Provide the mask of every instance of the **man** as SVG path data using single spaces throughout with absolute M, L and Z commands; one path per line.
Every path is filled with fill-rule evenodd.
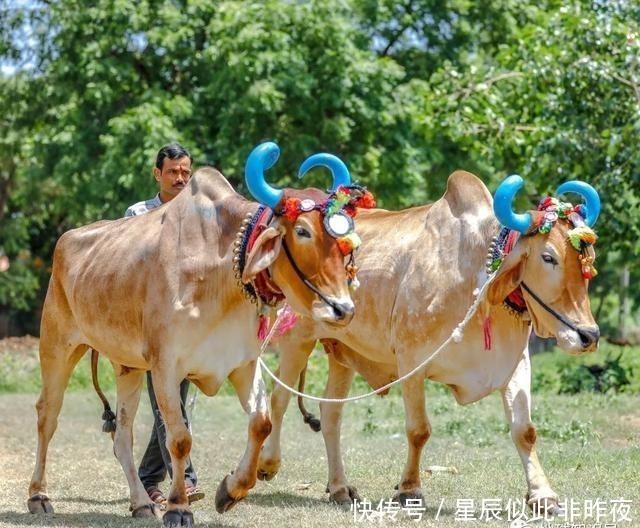
M 151 199 L 139 202 L 129 207 L 125 213 L 125 218 L 143 214 L 175 198 L 187 184 L 191 176 L 191 170 L 192 158 L 189 152 L 179 144 L 175 143 L 164 146 L 158 153 L 153 173 L 159 187 L 159 193 Z M 170 455 L 166 447 L 166 439 L 165 426 L 159 410 L 153 388 L 151 374 L 147 371 L 147 381 L 150 400 L 154 416 L 154 424 L 150 440 L 138 470 L 139 476 L 149 496 L 154 502 L 163 505 L 167 500 L 157 485 L 166 478 L 167 471 L 173 479 Z M 197 476 L 189 458 L 184 477 L 189 503 L 205 498 L 204 494 L 197 486 Z M 182 403 L 182 412 L 185 423 L 189 427 L 185 404 L 190 383 L 185 378 L 180 385 L 180 391 Z

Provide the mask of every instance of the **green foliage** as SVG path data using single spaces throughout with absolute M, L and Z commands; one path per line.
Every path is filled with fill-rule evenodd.
M 10 268 L 10 273 L 0 273 L 0 306 L 11 306 L 20 310 L 27 310 L 31 307 L 31 302 L 35 299 L 39 284 L 38 277 L 32 268 L 24 261 L 28 259 L 28 251 L 20 255 L 22 258 L 13 261 Z
M 589 421 L 584 421 L 572 419 L 567 423 L 564 419 L 561 423 L 557 422 L 553 423 L 543 418 L 536 426 L 537 432 L 543 437 L 558 440 L 564 442 L 574 439 L 580 439 L 583 446 L 587 445 L 591 439 L 597 438 L 593 430 L 593 424 Z
M 559 394 L 575 394 L 581 392 L 600 392 L 604 393 L 619 392 L 638 393 L 640 389 L 640 349 L 636 347 L 626 347 L 622 348 L 611 345 L 603 345 L 599 351 L 594 354 L 576 357 L 571 356 L 560 350 L 536 355 L 532 358 L 532 388 L 534 392 L 549 392 Z

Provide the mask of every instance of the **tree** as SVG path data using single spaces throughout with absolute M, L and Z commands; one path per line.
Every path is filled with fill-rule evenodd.
M 84 2 L 33 3 L 27 22 L 35 42 L 31 49 L 33 66 L 3 81 L 14 90 L 6 96 L 8 102 L 21 95 L 13 83 L 19 76 L 25 82 L 24 107 L 15 114 L 24 126 L 9 125 L 20 135 L 21 148 L 11 196 L 1 225 L 3 233 L 17 230 L 24 218 L 28 226 L 19 241 L 48 263 L 56 239 L 65 229 L 99 219 L 120 217 L 126 206 L 155 191 L 150 172 L 155 152 L 164 143 L 176 139 L 194 151 L 197 163 L 215 163 L 242 192 L 242 167 L 251 148 L 263 139 L 276 139 L 282 147 L 282 159 L 270 177 L 276 185 L 291 183 L 303 158 L 320 150 L 336 153 L 347 161 L 355 178 L 376 188 L 382 204 L 401 205 L 426 197 L 419 187 L 422 155 L 412 134 L 413 94 L 399 88 L 405 73 L 395 62 L 379 57 L 367 47 L 362 33 L 350 16 L 349 5 L 338 0 L 304 3 L 230 1 L 217 3 L 198 1 L 183 3 L 166 1 L 116 2 L 101 0 L 88 7 Z M 328 176 L 317 171 L 308 178 L 309 184 L 326 185 Z

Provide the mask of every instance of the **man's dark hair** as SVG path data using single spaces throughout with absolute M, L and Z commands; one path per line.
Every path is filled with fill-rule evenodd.
M 156 160 L 155 167 L 161 170 L 165 159 L 168 158 L 172 160 L 178 159 L 184 157 L 188 157 L 192 163 L 193 159 L 190 153 L 183 147 L 177 143 L 173 143 L 163 146 L 159 151 L 157 155 Z

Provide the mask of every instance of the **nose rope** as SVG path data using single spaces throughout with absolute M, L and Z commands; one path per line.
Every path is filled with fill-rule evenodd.
M 329 299 L 307 278 L 299 268 L 290 252 L 285 240 L 283 239 L 282 244 L 286 255 L 294 270 L 302 282 L 311 290 L 317 295 L 337 313 L 341 313 L 342 309 L 333 301 Z
M 260 347 L 260 354 L 258 361 L 263 370 L 279 385 L 294 395 L 322 403 L 345 403 L 357 401 L 383 392 L 398 384 L 403 382 L 415 374 L 437 358 L 440 354 L 452 341 L 457 343 L 461 341 L 463 331 L 478 309 L 486 291 L 498 275 L 495 271 L 488 278 L 481 288 L 473 292 L 475 298 L 462 321 L 456 326 L 448 338 L 429 356 L 413 369 L 397 379 L 377 389 L 360 395 L 343 398 L 327 398 L 310 395 L 297 390 L 284 382 L 269 368 L 261 357 L 275 333 L 285 310 L 280 313 Z
M 577 326 L 562 315 L 557 312 L 549 306 L 542 301 L 524 282 L 521 282 L 521 285 L 526 292 L 543 308 L 554 317 L 572 330 L 579 334 L 581 334 Z

